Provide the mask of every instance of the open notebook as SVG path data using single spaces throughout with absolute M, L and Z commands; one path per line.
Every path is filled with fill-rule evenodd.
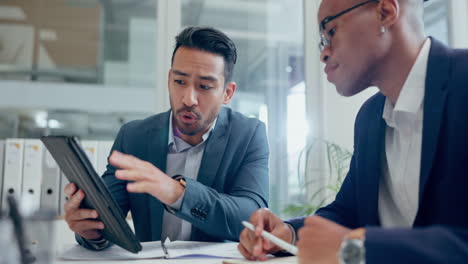
M 150 242 L 142 242 L 142 250 L 137 254 L 131 253 L 115 245 L 107 249 L 100 251 L 94 251 L 88 250 L 78 245 L 74 246 L 60 254 L 59 258 L 67 260 L 129 260 L 144 259 L 167 258 L 210 258 L 233 259 L 243 259 L 242 255 L 238 252 L 237 247 L 238 243 L 221 243 L 207 242 L 185 241 L 166 241 L 165 246 L 168 252 L 167 257 L 161 246 L 161 241 L 154 241 Z
M 223 260 L 223 264 L 273 264 L 297 264 L 298 260 L 296 256 L 293 256 L 289 257 L 272 257 L 265 261 L 260 262 L 258 261 L 251 261 L 243 259 L 229 259 Z

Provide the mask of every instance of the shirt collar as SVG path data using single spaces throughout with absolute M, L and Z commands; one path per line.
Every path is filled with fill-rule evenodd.
M 392 122 L 394 112 L 398 112 L 417 113 L 421 106 L 424 98 L 425 90 L 425 83 L 427 71 L 427 66 L 431 44 L 430 38 L 427 38 L 423 45 L 415 62 L 403 86 L 395 105 L 392 104 L 388 98 L 386 98 L 383 114 L 383 118 L 388 122 Z
M 172 123 L 173 117 L 173 113 L 172 111 L 170 112 L 169 123 L 168 145 L 171 145 L 173 142 L 175 146 L 175 137 L 173 129 L 173 121 Z M 200 144 L 206 141 L 208 138 L 211 132 L 215 127 L 217 121 L 217 117 L 213 122 L 212 126 L 210 128 L 207 132 L 202 135 L 202 141 Z M 177 137 L 179 139 L 183 141 L 181 138 Z

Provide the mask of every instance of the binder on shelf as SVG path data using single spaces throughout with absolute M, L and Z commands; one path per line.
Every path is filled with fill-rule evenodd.
M 43 179 L 41 187 L 41 202 L 40 206 L 41 210 L 45 210 L 53 212 L 56 216 L 60 214 L 60 193 L 61 189 L 60 184 L 60 170 L 57 164 L 48 150 L 44 147 L 44 153 L 42 159 L 42 173 Z
M 66 203 L 67 199 L 67 195 L 66 195 L 64 190 L 65 186 L 69 183 L 69 181 L 66 177 L 62 171 L 60 171 L 60 177 L 59 175 L 60 181 L 59 200 L 59 215 L 63 216 L 65 212 L 64 211 L 64 204 Z
M 106 167 L 108 163 L 108 157 L 110 156 L 110 152 L 112 148 L 113 142 L 114 141 L 99 141 L 98 144 L 97 161 L 97 165 L 96 170 L 99 176 L 102 176 L 106 170 Z
M 24 209 L 35 211 L 40 209 L 41 190 L 42 174 L 42 161 L 44 145 L 42 143 L 39 139 L 24 139 L 24 150 L 23 171 L 22 192 L 22 198 L 28 207 Z
M 3 185 L 2 200 L 2 204 L 4 207 L 7 203 L 7 195 L 14 195 L 18 200 L 21 196 L 22 182 L 23 172 L 24 140 L 22 139 L 12 138 L 5 141 L 5 151 L 4 174 Z
M 3 209 L 2 208 L 2 198 L 1 200 L 2 194 L 3 186 L 4 164 L 5 143 L 5 140 L 0 140 L 0 213 Z

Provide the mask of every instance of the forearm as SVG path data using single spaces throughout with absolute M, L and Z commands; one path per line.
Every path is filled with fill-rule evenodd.
M 188 179 L 183 203 L 180 209 L 176 213 L 177 216 L 192 223 L 192 225 L 206 233 L 215 236 L 225 239 L 237 241 L 240 233 L 243 229 L 241 221 L 248 220 L 252 213 L 262 207 L 268 206 L 260 197 L 253 197 L 257 195 L 253 193 L 248 194 L 244 192 L 238 196 L 234 193 L 228 194 L 223 194 L 198 182 Z
M 409 229 L 386 229 L 374 227 L 366 228 L 365 242 L 366 254 L 366 263 L 369 264 L 377 263 L 381 264 L 392 263 L 468 263 L 468 230 L 459 228 L 453 228 L 445 226 L 432 226 L 432 227 Z
M 351 229 L 358 228 L 359 226 L 354 216 L 355 214 L 352 209 L 342 204 L 343 200 L 342 199 L 336 200 L 332 203 L 324 207 L 319 209 L 315 214 L 334 222 L 341 225 Z

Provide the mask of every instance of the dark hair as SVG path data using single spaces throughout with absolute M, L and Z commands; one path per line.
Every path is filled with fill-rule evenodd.
M 171 64 L 173 63 L 175 54 L 178 48 L 181 47 L 193 48 L 212 53 L 222 56 L 224 59 L 224 70 L 225 84 L 231 80 L 235 63 L 237 59 L 237 51 L 234 42 L 224 33 L 216 29 L 209 27 L 187 27 L 176 36 L 176 44 L 172 55 Z

